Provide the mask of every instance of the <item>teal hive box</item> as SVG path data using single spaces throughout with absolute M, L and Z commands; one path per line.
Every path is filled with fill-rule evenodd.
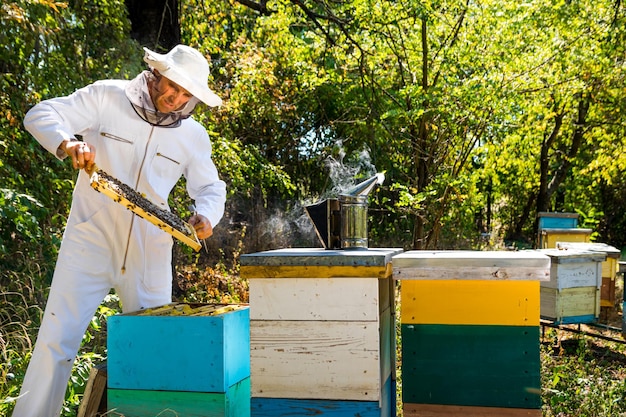
M 578 227 L 578 213 L 570 213 L 548 212 L 538 212 L 539 225 L 539 229 L 560 228 L 574 228 Z
M 234 385 L 225 393 L 182 392 L 178 391 L 153 391 L 108 389 L 108 408 L 113 416 L 142 417 L 168 416 L 185 417 L 250 417 L 250 378 L 246 378 Z
M 211 305 L 172 304 L 162 307 L 129 314 L 114 315 L 108 319 L 108 389 L 159 391 L 177 391 L 215 393 L 225 393 L 232 386 L 250 376 L 250 352 L 249 307 L 245 305 Z

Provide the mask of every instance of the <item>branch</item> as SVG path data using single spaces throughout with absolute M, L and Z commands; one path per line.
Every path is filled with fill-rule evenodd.
M 333 38 L 329 30 L 324 28 L 320 22 L 320 21 L 324 21 L 335 24 L 341 33 L 343 33 L 348 41 L 363 53 L 364 52 L 360 45 L 355 41 L 350 32 L 345 26 L 350 22 L 350 19 L 341 18 L 333 14 L 329 8 L 325 7 L 327 14 L 322 14 L 314 11 L 310 8 L 301 0 L 289 0 L 295 5 L 301 9 L 305 14 L 318 28 L 324 35 L 328 41 L 332 46 L 336 46 L 337 42 Z
M 262 15 L 269 16 L 277 12 L 267 8 L 267 0 L 261 0 L 260 2 L 256 2 L 251 0 L 234 0 L 240 4 L 260 13 Z
M 548 185 L 547 192 L 549 198 L 556 190 L 565 179 L 571 165 L 572 161 L 577 155 L 583 141 L 585 131 L 587 115 L 590 105 L 590 99 L 588 95 L 582 93 L 578 106 L 578 113 L 572 138 L 572 142 L 565 158 L 555 172 L 552 179 Z
M 332 20 L 328 18 L 329 17 L 314 12 L 305 5 L 302 1 L 298 0 L 291 0 L 293 4 L 299 7 L 305 14 L 324 35 L 330 44 L 334 46 L 337 45 L 335 41 L 327 30 L 323 27 L 319 21 L 320 19 L 327 20 Z
M 464 22 L 467 12 L 469 8 L 469 0 L 468 0 L 461 14 L 457 20 L 454 27 L 452 31 L 441 47 L 437 52 L 433 58 L 433 62 L 447 44 L 447 48 L 445 49 L 444 58 L 447 53 L 456 43 L 459 37 L 459 34 Z M 432 84 L 433 86 L 436 85 L 441 74 L 442 68 L 439 68 L 433 79 Z

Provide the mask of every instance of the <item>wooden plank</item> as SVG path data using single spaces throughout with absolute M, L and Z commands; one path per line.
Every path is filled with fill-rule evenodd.
M 575 263 L 584 262 L 582 263 L 593 262 L 603 262 L 606 258 L 606 254 L 594 251 L 581 250 L 577 249 L 565 250 L 554 248 L 538 249 L 537 251 L 549 257 L 552 264 L 558 263 L 560 264 Z
M 322 279 L 304 278 L 281 279 L 267 278 L 249 280 L 249 296 L 252 307 L 250 313 L 251 320 L 303 320 L 368 321 L 378 321 L 382 306 L 379 292 L 379 280 L 374 278 L 326 278 Z M 390 282 L 386 279 L 381 281 Z
M 394 310 L 388 309 L 382 313 L 379 325 L 380 345 L 380 376 L 382 381 L 389 376 L 395 381 L 396 377 L 396 332 L 394 316 Z
M 85 390 L 84 395 L 80 404 L 77 416 L 80 417 L 96 417 L 100 413 L 105 413 L 107 410 L 107 367 L 106 363 L 102 363 L 92 368 L 90 374 Z
M 585 261 L 579 258 L 577 262 L 567 263 L 563 263 L 563 257 L 559 257 L 559 259 L 552 264 L 550 271 L 550 280 L 541 282 L 542 287 L 561 289 L 594 286 L 600 288 L 601 284 L 601 269 L 602 271 L 601 261 L 590 258 Z
M 391 308 L 391 311 L 395 311 L 396 291 L 396 282 L 392 279 L 378 279 L 379 289 L 379 307 L 381 312 L 387 309 L 387 308 Z
M 618 263 L 618 258 L 609 257 L 608 256 L 606 261 L 602 263 L 602 275 L 603 277 L 607 277 L 613 279 L 615 279 L 618 271 L 619 270 Z
M 185 417 L 250 417 L 250 378 L 246 378 L 231 387 L 224 393 L 186 392 L 170 391 L 108 389 L 109 411 L 113 415 L 140 417 L 170 416 Z
M 568 321 L 566 317 L 580 317 L 587 321 L 589 316 L 598 318 L 600 311 L 600 292 L 594 285 L 593 287 L 583 287 L 559 289 L 541 287 L 541 316 L 548 319 L 560 322 Z
M 557 314 L 557 302 L 558 290 L 556 289 L 541 287 L 540 290 L 540 317 L 552 320 L 559 320 L 559 314 Z
M 503 326 L 414 325 L 402 324 L 402 402 L 411 403 L 528 408 L 541 408 L 539 327 Z
M 250 376 L 249 334 L 249 308 L 247 307 L 219 315 L 207 316 L 164 316 L 116 315 L 109 318 L 107 342 L 108 352 L 108 383 L 110 388 L 143 390 L 225 392 L 228 387 L 239 381 Z
M 283 417 L 306 416 L 333 417 L 380 417 L 383 415 L 377 401 L 356 401 L 334 400 L 313 400 L 282 398 L 253 398 L 251 400 L 251 412 L 253 417 Z
M 393 256 L 402 252 L 402 248 L 371 248 L 356 250 L 328 250 L 321 248 L 285 248 L 242 255 L 240 261 L 242 266 L 308 266 L 313 265 L 336 266 L 385 266 L 391 262 Z
M 615 293 L 616 289 L 616 285 L 615 279 L 608 277 L 604 276 L 602 279 L 601 296 L 600 294 L 601 300 L 601 307 L 615 307 L 616 299 L 616 295 Z
M 597 242 L 557 242 L 555 246 L 559 249 L 570 249 L 587 251 L 596 252 L 601 252 L 606 254 L 608 258 L 618 260 L 621 255 L 621 251 L 614 247 L 605 243 Z
M 381 379 L 390 374 L 395 386 L 396 376 L 396 367 L 397 363 L 396 356 L 397 349 L 396 340 L 396 290 L 396 282 L 393 280 L 379 280 L 380 287 L 381 311 L 379 326 L 381 337 Z
M 282 321 L 252 320 L 250 324 L 251 342 L 251 364 L 252 396 L 266 398 L 292 398 L 369 401 L 380 401 L 381 385 L 390 375 L 381 375 L 381 368 L 389 374 L 392 366 L 386 362 L 395 363 L 395 352 L 390 352 L 388 359 L 381 357 L 381 341 L 391 337 L 390 335 L 381 335 L 379 329 L 381 325 L 377 322 L 316 321 Z M 391 322 L 391 316 L 388 310 L 380 320 Z M 388 332 L 395 328 L 390 324 Z
M 539 324 L 540 316 L 539 282 L 535 281 L 455 281 L 425 280 L 415 281 L 402 281 L 401 296 L 401 324 L 476 324 L 526 326 Z
M 447 267 L 442 266 L 430 267 L 394 267 L 394 279 L 405 280 L 519 280 L 542 281 L 550 280 L 550 270 L 547 264 L 545 268 L 533 267 L 505 267 L 497 266 L 475 267 L 469 267 L 462 269 L 453 266 Z
M 597 321 L 597 315 L 593 314 L 588 315 L 574 316 L 567 316 L 563 317 L 559 320 L 554 321 L 554 324 L 578 324 L 593 323 Z
M 271 398 L 251 398 L 251 412 L 254 417 L 283 417 L 306 416 L 335 417 L 396 417 L 395 382 L 390 378 L 386 381 L 381 402 L 373 401 L 357 401 L 313 399 Z
M 348 265 L 329 266 L 325 265 L 293 266 L 289 265 L 285 266 L 267 266 L 255 265 L 247 266 L 241 265 L 240 270 L 241 277 L 249 280 L 263 278 L 363 278 L 391 278 L 392 274 L 392 268 L 390 263 L 384 266 L 372 265 L 374 266 Z
M 434 268 L 457 269 L 452 279 L 458 279 L 465 274 L 457 272 L 459 270 L 464 271 L 475 268 L 504 268 L 507 272 L 507 279 L 524 279 L 524 271 L 519 275 L 514 271 L 518 268 L 529 268 L 548 269 L 550 264 L 550 259 L 538 251 L 531 250 L 525 251 L 420 251 L 414 250 L 395 255 L 392 260 L 395 274 L 406 268 Z M 487 275 L 483 279 L 494 279 Z
M 403 413 L 404 417 L 542 417 L 542 409 L 501 408 L 499 407 L 482 407 L 460 406 L 421 404 L 415 404 L 407 403 L 403 405 Z

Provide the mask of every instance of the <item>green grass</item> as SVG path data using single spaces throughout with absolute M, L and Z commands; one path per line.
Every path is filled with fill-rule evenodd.
M 626 416 L 626 345 L 588 336 L 567 334 L 566 332 L 548 329 L 541 346 L 542 391 L 543 417 L 563 417 L 567 416 L 586 417 L 619 417 Z M 613 332 L 609 336 L 619 339 L 619 333 Z

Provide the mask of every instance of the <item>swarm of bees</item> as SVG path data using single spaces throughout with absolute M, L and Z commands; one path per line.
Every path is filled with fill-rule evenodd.
M 162 209 L 150 201 L 141 194 L 129 186 L 99 169 L 95 168 L 91 173 L 90 184 L 96 190 L 108 196 L 128 209 L 140 217 L 145 219 L 184 243 L 190 246 L 197 251 L 202 247 L 197 237 L 193 227 L 168 210 Z

